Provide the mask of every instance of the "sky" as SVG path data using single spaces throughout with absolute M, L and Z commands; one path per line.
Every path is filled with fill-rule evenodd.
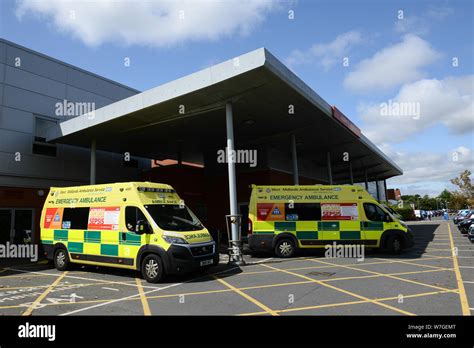
M 168 1 L 90 0 L 85 1 L 51 0 L 3 0 L 0 4 L 0 36 L 6 39 L 142 91 L 151 88 L 260 47 L 265 47 L 330 104 L 335 105 L 357 125 L 367 137 L 377 145 L 403 169 L 404 174 L 387 180 L 388 187 L 399 187 L 403 194 L 438 195 L 444 188 L 455 189 L 449 181 L 465 169 L 474 170 L 474 41 L 474 0 L 439 1 L 363 0 L 359 1 L 323 0 L 276 1 L 264 0 L 200 0 Z

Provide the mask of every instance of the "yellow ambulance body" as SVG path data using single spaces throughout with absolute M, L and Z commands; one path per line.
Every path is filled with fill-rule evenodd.
M 172 187 L 165 184 L 146 182 L 128 182 L 72 187 L 52 187 L 46 199 L 40 220 L 41 236 L 41 243 L 46 256 L 53 260 L 57 269 L 64 270 L 72 263 L 107 266 L 139 270 L 148 282 L 159 282 L 168 274 L 181 273 L 218 264 L 219 258 L 216 245 L 208 231 L 185 205 Z
M 298 249 L 313 248 L 323 248 L 327 245 L 340 244 L 362 244 L 368 247 L 384 248 L 393 253 L 399 253 L 403 249 L 413 245 L 413 238 L 408 226 L 385 209 L 366 191 L 362 187 L 354 185 L 343 185 L 339 186 L 327 185 L 273 186 L 259 186 L 253 185 L 249 207 L 249 247 L 251 251 L 271 251 L 280 257 L 291 257 Z

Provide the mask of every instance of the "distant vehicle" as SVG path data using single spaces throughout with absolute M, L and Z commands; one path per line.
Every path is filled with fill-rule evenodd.
M 460 210 L 456 216 L 453 219 L 454 224 L 458 224 L 461 220 L 465 219 L 467 215 L 471 213 L 471 211 L 469 210 Z
M 427 212 L 423 210 L 414 210 L 415 216 L 417 220 L 425 220 L 427 217 Z
M 474 213 L 470 213 L 470 214 L 466 216 L 466 218 L 462 220 L 457 224 L 458 228 L 462 234 L 467 234 L 470 227 L 474 222 Z
M 471 224 L 470 228 L 469 226 L 468 235 L 468 239 L 472 242 L 470 243 L 474 243 L 474 224 Z

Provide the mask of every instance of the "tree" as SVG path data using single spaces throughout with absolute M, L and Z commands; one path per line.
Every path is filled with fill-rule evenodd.
M 439 208 L 443 208 L 442 209 L 450 207 L 453 208 L 453 197 L 454 199 L 453 193 L 449 191 L 446 189 L 445 189 L 438 195 L 437 199 L 439 203 Z
M 444 189 L 438 196 L 437 198 L 440 200 L 444 201 L 449 202 L 453 199 L 453 194 L 449 191 L 446 189 Z
M 454 197 L 458 203 L 462 203 L 464 199 L 466 205 L 473 206 L 474 204 L 474 188 L 471 181 L 470 177 L 471 173 L 469 170 L 464 170 L 458 177 L 451 179 L 451 183 L 459 187 L 459 191 L 454 194 Z M 456 208 L 459 209 L 461 208 Z
M 450 209 L 454 209 L 458 210 L 467 208 L 469 204 L 468 201 L 468 200 L 464 195 L 459 192 L 454 192 L 453 194 L 453 198 L 450 205 L 449 206 Z

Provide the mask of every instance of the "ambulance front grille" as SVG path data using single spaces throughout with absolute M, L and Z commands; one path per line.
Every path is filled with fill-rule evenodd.
M 214 246 L 213 244 L 209 244 L 209 245 L 191 247 L 190 249 L 193 256 L 202 256 L 212 254 L 214 251 Z

